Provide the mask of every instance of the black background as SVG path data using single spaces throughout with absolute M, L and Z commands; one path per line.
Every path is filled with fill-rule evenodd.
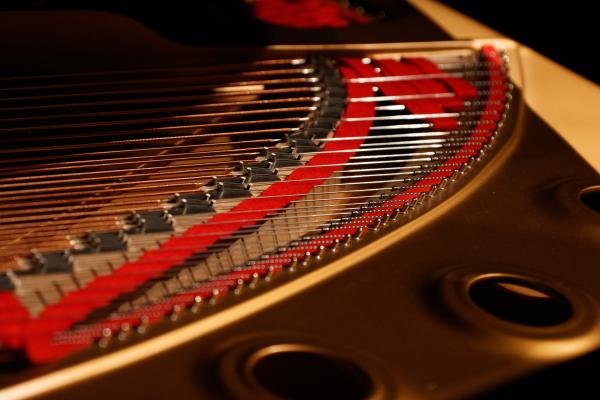
M 331 43 L 342 43 L 361 38 L 363 42 L 371 42 L 433 40 L 439 33 L 433 31 L 433 25 L 424 29 L 418 29 L 425 21 L 415 18 L 417 13 L 402 0 L 353 0 L 350 4 L 364 7 L 370 15 L 385 16 L 373 24 L 338 30 L 304 30 L 280 29 L 257 21 L 252 17 L 251 6 L 240 0 L 220 0 L 216 1 L 198 0 L 147 1 L 123 0 L 5 0 L 0 3 L 0 10 L 48 10 L 79 9 L 113 11 L 132 17 L 172 40 L 195 45 L 203 44 L 220 45 L 262 45 L 275 42 L 288 42 L 321 43 L 325 37 Z M 593 81 L 600 84 L 600 69 L 598 43 L 598 14 L 593 10 L 596 3 L 581 0 L 534 2 L 519 0 L 439 0 L 520 42 L 525 44 Z
M 468 15 L 514 39 L 527 45 L 595 82 L 600 84 L 600 64 L 598 60 L 600 56 L 598 25 L 600 23 L 597 12 L 592 10 L 597 3 L 577 0 L 571 1 L 559 1 L 531 2 L 512 0 L 485 0 L 481 1 L 471 0 L 441 0 L 446 4 L 463 13 Z

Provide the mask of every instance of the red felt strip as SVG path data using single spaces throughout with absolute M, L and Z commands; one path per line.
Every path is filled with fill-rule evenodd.
M 448 93 L 442 85 L 435 84 L 433 80 L 417 80 L 390 82 L 384 82 L 378 85 L 381 90 L 384 94 L 389 96 L 434 93 Z M 446 112 L 441 103 L 436 99 L 419 99 L 397 102 L 405 105 L 412 114 L 437 114 Z M 415 67 L 404 62 L 400 62 L 393 60 L 377 60 L 377 64 L 385 75 L 394 76 L 399 76 L 414 75 L 420 72 Z M 433 129 L 446 130 L 456 129 L 456 119 L 452 118 L 434 118 L 430 119 L 424 119 L 433 124 Z
M 256 18 L 267 23 L 295 28 L 343 28 L 349 26 L 351 22 L 362 24 L 369 23 L 372 19 L 365 15 L 343 6 L 339 2 L 332 0 L 254 0 L 253 5 L 254 14 Z
M 461 78 L 448 77 L 446 78 L 440 78 L 439 81 L 443 83 L 461 99 L 471 99 L 477 97 L 477 89 L 467 81 Z M 421 72 L 429 74 L 437 74 L 444 73 L 444 71 L 440 70 L 436 64 L 431 61 L 424 58 L 406 58 L 405 61 L 410 64 L 415 65 Z

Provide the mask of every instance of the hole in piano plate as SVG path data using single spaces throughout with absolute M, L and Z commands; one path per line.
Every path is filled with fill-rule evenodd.
M 346 359 L 319 350 L 310 346 L 274 345 L 259 350 L 250 357 L 248 364 L 250 378 L 256 382 L 264 391 L 278 398 L 293 399 L 363 399 L 370 398 L 374 391 L 374 385 L 369 375 L 355 363 Z
M 582 202 L 590 209 L 600 214 L 600 187 L 590 188 L 586 189 L 582 192 L 580 197 Z
M 572 305 L 563 295 L 546 285 L 532 281 L 509 277 L 494 277 L 483 279 L 473 282 L 469 288 L 469 295 L 473 302 L 486 311 L 500 319 L 519 324 L 537 327 L 546 327 L 558 325 L 570 319 L 573 313 Z

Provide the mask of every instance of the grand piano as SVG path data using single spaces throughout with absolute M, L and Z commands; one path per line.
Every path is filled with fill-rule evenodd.
M 596 266 L 600 255 L 600 144 L 598 115 L 599 87 L 525 46 L 440 3 L 431 0 L 338 2 L 333 0 L 256 0 L 163 6 L 96 2 L 47 1 L 0 10 L 0 153 L 0 399 L 198 398 L 279 399 L 513 398 L 531 392 L 538 395 L 583 394 L 595 387 L 584 376 L 598 366 L 600 342 L 600 282 Z

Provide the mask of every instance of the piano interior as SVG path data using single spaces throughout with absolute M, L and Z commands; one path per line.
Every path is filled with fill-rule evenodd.
M 206 6 L 202 27 L 189 27 L 190 15 L 134 15 L 112 3 L 77 10 L 69 3 L 49 2 L 25 11 L 0 11 L 6 58 L 0 76 L 0 399 L 188 398 L 283 399 L 507 398 L 542 379 L 600 347 L 599 288 L 594 260 L 599 257 L 599 175 L 527 103 L 522 90 L 527 84 L 517 43 L 506 38 L 454 39 L 409 3 L 257 0 Z M 239 29 L 216 37 L 209 34 L 228 15 Z

